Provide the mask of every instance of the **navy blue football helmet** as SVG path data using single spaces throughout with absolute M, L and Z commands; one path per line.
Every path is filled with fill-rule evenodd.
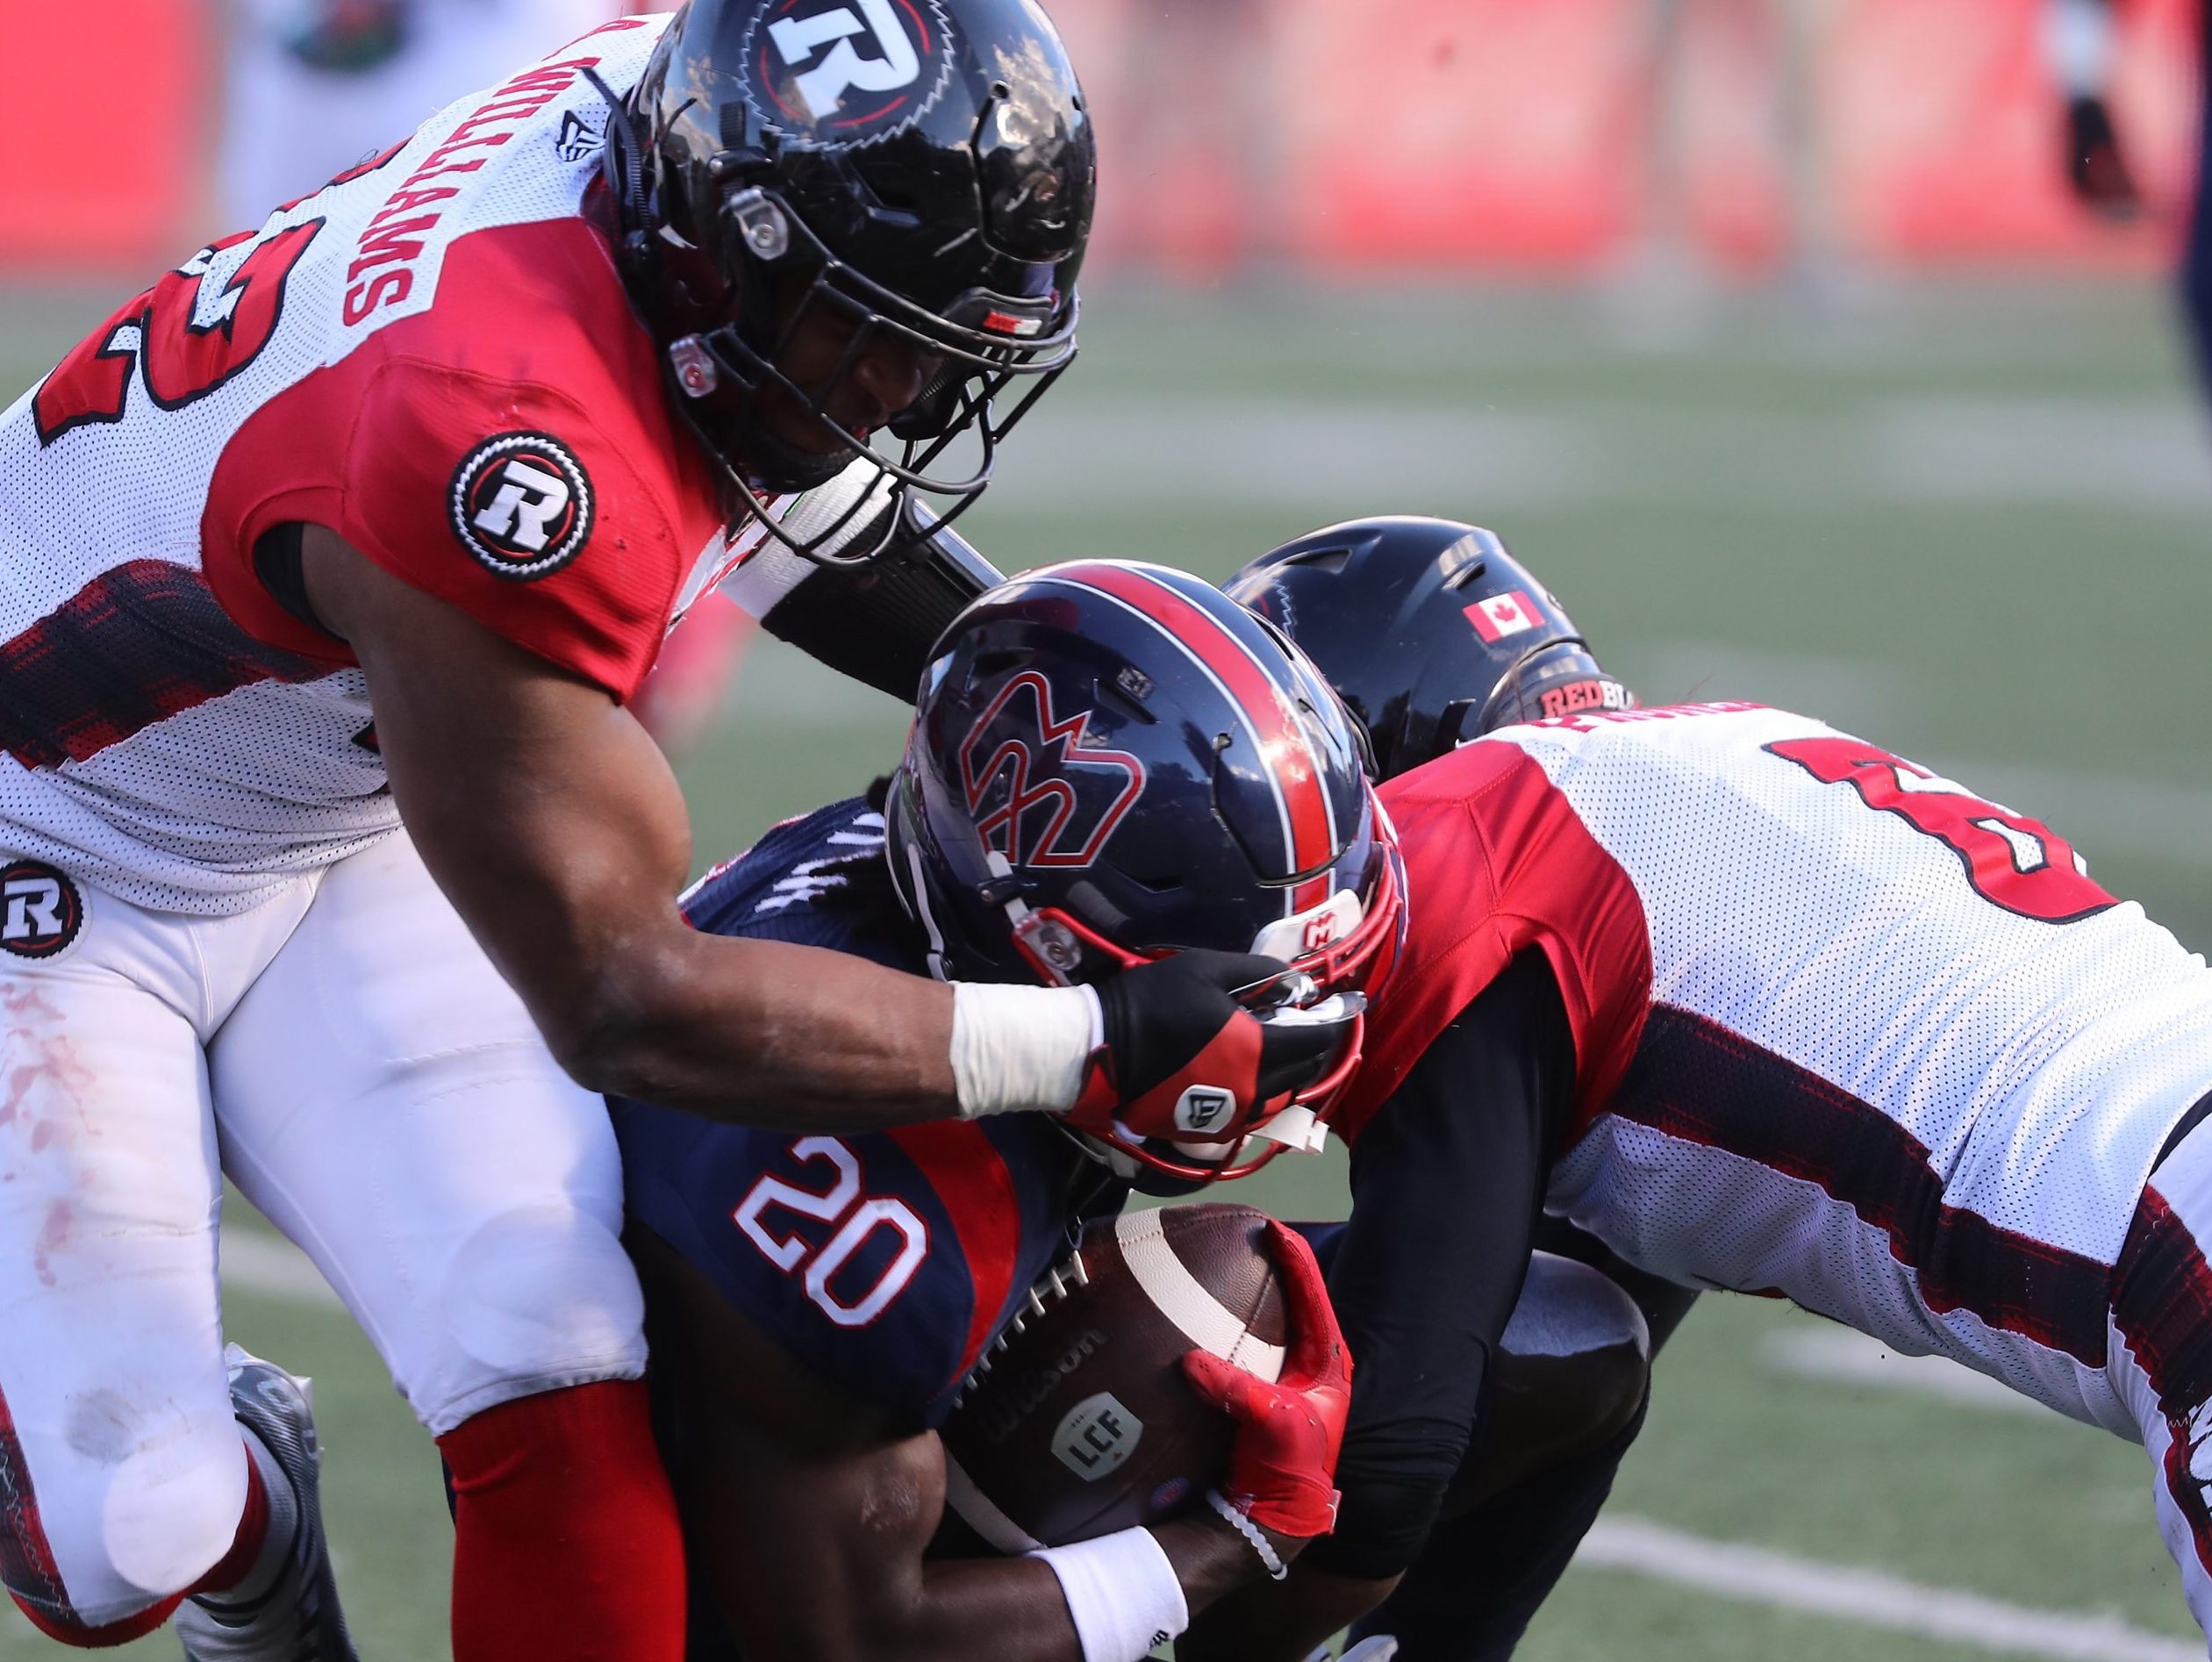
M 1299 1002 L 1356 992 L 1400 930 L 1402 885 L 1393 835 L 1373 795 L 1357 731 L 1320 675 L 1280 634 L 1195 577 L 1155 565 L 1092 560 L 1041 569 L 1011 580 L 970 605 L 937 643 L 917 698 L 917 715 L 887 801 L 888 853 L 903 899 L 930 936 L 933 970 L 949 978 L 1076 984 L 1187 948 L 1266 954 L 1291 964 Z M 1297 1125 L 1302 1143 L 1357 1064 L 1358 1025 L 1328 1075 L 1275 1117 L 1299 1108 L 1313 1118 L 1265 1126 L 1221 1164 L 1139 1143 L 1124 1150 L 1142 1164 L 1191 1179 L 1238 1176 L 1256 1167 Z
M 1519 722 L 1634 706 L 1634 695 L 1601 669 L 1558 602 L 1490 530 L 1463 523 L 1414 516 L 1383 516 L 1329 527 L 1280 546 L 1244 566 L 1223 586 L 1229 595 L 1283 630 L 1313 659 L 1367 732 L 1378 778 L 1393 777 L 1498 727 Z

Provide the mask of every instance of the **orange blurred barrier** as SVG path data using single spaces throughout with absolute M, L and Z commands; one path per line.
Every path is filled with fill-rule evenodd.
M 204 198 L 211 95 L 213 8 L 203 0 L 0 0 L 0 39 L 6 41 L 11 136 L 10 161 L 0 170 L 0 267 L 140 266 L 182 258 L 186 242 L 231 228 L 193 224 Z
M 1105 151 L 1094 269 L 1140 260 L 1171 276 L 1203 277 L 1285 260 L 1335 274 L 1411 269 L 1586 271 L 1654 241 L 1678 244 L 1718 271 L 1749 276 L 1836 253 L 1880 261 L 2144 262 L 2167 255 L 2191 182 L 2196 116 L 2192 0 L 2127 0 L 2115 111 L 2153 210 L 2146 224 L 2119 230 L 2091 219 L 2066 195 L 2059 169 L 2058 102 L 2037 49 L 2044 0 L 1048 0 L 1084 73 Z M 213 0 L 0 0 L 21 139 L 0 180 L 0 270 L 163 262 L 227 226 L 208 223 L 206 176 L 219 108 Z
M 1887 260 L 2141 261 L 2165 256 L 2189 181 L 2194 136 L 2193 0 L 2137 0 L 2125 8 L 2114 106 L 2134 166 L 2153 208 L 2150 224 L 2124 232 L 2098 223 L 2073 203 L 2062 181 L 2058 100 L 2038 54 L 2039 0 L 1853 0 L 1824 46 L 1822 97 L 1827 169 L 1840 238 L 1855 250 Z
M 1272 111 L 1283 128 L 1280 211 L 1288 250 L 1324 269 L 1467 262 L 1550 268 L 1585 264 L 1605 254 L 1631 226 L 1644 103 L 1637 0 L 1363 0 L 1361 4 L 1301 4 L 1278 9 Z

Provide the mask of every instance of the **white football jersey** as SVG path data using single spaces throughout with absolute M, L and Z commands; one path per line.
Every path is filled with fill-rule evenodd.
M 673 618 L 760 543 L 757 524 L 731 537 L 712 464 L 668 408 L 658 352 L 628 303 L 593 196 L 607 104 L 587 70 L 619 93 L 635 83 L 667 19 L 619 19 L 439 114 L 402 145 L 194 258 L 123 305 L 0 421 L 0 849 L 51 862 L 145 906 L 221 914 L 248 908 L 290 875 L 340 859 L 396 826 L 362 677 L 342 643 L 301 621 L 273 598 L 254 567 L 256 540 L 287 521 L 326 525 L 366 555 L 519 644 L 626 699 L 644 677 Z M 822 491 L 773 505 L 818 521 L 876 476 L 861 462 Z M 805 569 L 774 548 L 748 574 L 755 605 L 773 604 Z
M 1370 1022 L 1370 1069 L 1342 1118 L 1354 1135 L 1435 1036 L 1518 950 L 1540 947 L 1556 969 L 1577 1042 L 1578 1121 L 1551 1178 L 1548 1204 L 1644 1269 L 1693 1285 L 1782 1294 L 1912 1353 L 1943 1351 L 2068 1413 L 2135 1436 L 2136 1421 L 2105 1382 L 2111 1276 L 2153 1161 L 2175 1123 L 2212 1088 L 2212 972 L 2168 932 L 2097 886 L 2072 846 L 2043 824 L 1814 720 L 1739 705 L 1571 718 L 1502 731 L 1385 788 L 1407 856 L 1413 932 Z

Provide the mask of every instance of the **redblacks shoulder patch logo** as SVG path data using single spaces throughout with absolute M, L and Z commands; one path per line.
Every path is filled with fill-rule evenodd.
M 81 892 L 66 872 L 43 862 L 25 859 L 13 862 L 0 869 L 0 948 L 18 957 L 41 959 L 57 956 L 77 939 L 86 915 Z
M 560 570 L 583 551 L 592 530 L 596 504 L 589 476 L 573 451 L 556 439 L 540 433 L 518 432 L 489 439 L 469 454 L 454 474 L 449 498 L 449 519 L 457 538 L 479 563 L 503 579 L 532 580 Z
M 770 0 L 757 11 L 744 37 L 740 74 L 748 100 L 758 117 L 790 141 L 806 147 L 833 147 L 877 141 L 913 125 L 935 104 L 954 74 L 953 26 L 941 0 Z

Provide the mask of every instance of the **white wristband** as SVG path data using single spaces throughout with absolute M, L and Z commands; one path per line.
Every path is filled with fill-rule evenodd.
M 1086 1662 L 1140 1662 L 1151 1650 L 1179 1635 L 1189 1625 L 1189 1608 L 1175 1572 L 1156 1538 L 1146 1529 L 1134 1528 L 1068 1546 L 1042 1549 L 1026 1555 L 1046 1562 L 1058 1579 Z
M 1257 1525 L 1218 1491 L 1208 1490 L 1205 1497 L 1207 1505 L 1242 1537 L 1254 1550 L 1272 1580 L 1281 1581 L 1288 1575 L 1288 1567 Z
M 1097 993 L 1088 986 L 1047 988 L 957 981 L 951 983 L 955 1001 L 950 1057 L 962 1117 L 970 1119 L 1014 1110 L 1065 1111 L 1074 1106 L 1081 1092 L 1088 1059 L 1102 1041 L 1102 1020 Z

